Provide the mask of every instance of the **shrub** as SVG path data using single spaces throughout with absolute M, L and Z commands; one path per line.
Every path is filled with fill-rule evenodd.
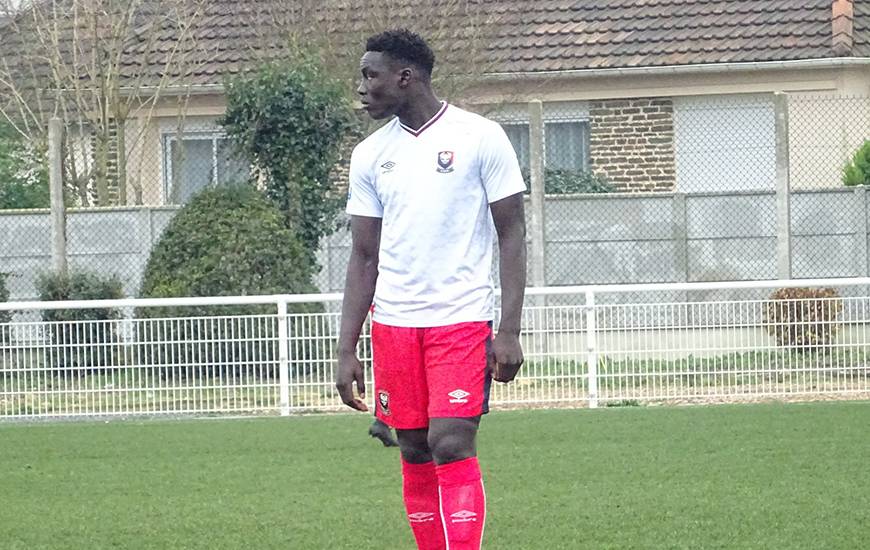
M 141 296 L 152 298 L 177 297 L 255 295 L 314 292 L 315 288 L 309 283 L 311 268 L 300 240 L 284 223 L 281 211 L 260 192 L 247 184 L 206 190 L 195 196 L 173 219 L 152 251 L 144 272 Z M 182 320 L 138 323 L 139 341 L 146 359 L 168 377 L 186 378 L 198 374 L 225 374 L 247 372 L 250 366 L 273 362 L 276 357 L 277 324 L 259 320 L 250 316 L 275 315 L 275 305 L 140 308 L 135 314 L 139 319 L 178 318 Z M 292 312 L 313 312 L 323 309 L 312 305 L 287 308 Z M 269 370 L 263 374 L 275 374 Z
M 0 341 L 7 342 L 10 331 L 8 326 L 5 326 L 12 321 L 12 312 L 8 311 L 0 311 Z M 10 294 L 6 283 L 9 273 L 0 272 L 0 302 L 5 302 L 9 301 Z
M 121 357 L 117 327 L 120 314 L 116 309 L 97 308 L 87 309 L 44 310 L 41 316 L 43 321 L 49 323 L 46 327 L 46 335 L 53 347 L 52 365 L 59 370 L 81 374 L 85 372 L 119 364 Z M 37 278 L 36 286 L 41 301 L 118 299 L 123 298 L 122 282 L 116 276 L 103 276 L 87 272 L 73 272 L 65 276 L 54 273 L 44 273 Z
M 50 198 L 45 156 L 20 136 L 11 125 L 5 122 L 0 122 L 0 209 L 49 208 Z
M 569 194 L 592 193 L 607 193 L 614 192 L 615 188 L 604 176 L 596 174 L 591 171 L 581 171 L 565 169 L 545 169 L 544 176 L 545 194 Z M 523 169 L 523 175 L 527 188 L 530 188 L 530 173 L 528 169 Z
M 330 175 L 339 159 L 341 147 L 356 122 L 344 82 L 335 78 L 311 56 L 301 54 L 288 61 L 273 62 L 232 78 L 226 83 L 227 110 L 220 123 L 240 151 L 251 161 L 258 181 L 264 181 L 268 197 L 274 200 L 284 214 L 287 226 L 293 229 L 302 242 L 310 264 L 316 264 L 315 255 L 321 239 L 336 230 L 336 217 L 344 203 L 344 195 L 335 191 Z
M 765 305 L 764 320 L 768 333 L 774 337 L 779 346 L 793 348 L 799 351 L 808 351 L 821 348 L 832 343 L 839 329 L 838 318 L 843 309 L 843 302 L 834 288 L 783 288 L 775 291 Z
M 870 140 L 866 140 L 863 144 L 854 154 L 851 160 L 843 169 L 843 183 L 847 186 L 865 185 L 870 184 Z

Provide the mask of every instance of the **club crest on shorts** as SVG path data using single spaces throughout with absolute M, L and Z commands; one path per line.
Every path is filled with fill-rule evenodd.
M 437 158 L 438 166 L 437 171 L 441 173 L 448 173 L 453 171 L 454 155 L 454 151 L 440 151 Z
M 381 409 L 382 414 L 388 416 L 390 415 L 389 402 L 389 396 L 388 392 L 383 390 L 378 390 L 378 403 Z

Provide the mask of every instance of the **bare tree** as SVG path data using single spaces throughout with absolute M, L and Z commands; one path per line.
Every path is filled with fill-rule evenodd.
M 464 92 L 499 63 L 497 55 L 489 46 L 499 29 L 497 16 L 492 9 L 492 3 L 479 0 L 434 0 L 427 2 L 407 0 L 298 0 L 294 2 L 254 2 L 240 15 L 249 22 L 254 39 L 247 44 L 253 58 L 265 59 L 296 54 L 300 51 L 312 52 L 339 77 L 347 80 L 349 90 L 356 88 L 353 84 L 358 78 L 358 62 L 368 36 L 389 28 L 405 27 L 420 33 L 430 42 L 438 57 L 433 83 L 440 93 L 454 101 L 462 101 Z
M 79 204 L 86 206 L 129 202 L 126 193 L 129 182 L 135 194 L 131 202 L 142 203 L 142 189 L 138 181 L 128 182 L 127 155 L 142 139 L 159 102 L 170 93 L 185 93 L 186 77 L 196 70 L 195 64 L 207 61 L 208 55 L 198 51 L 195 32 L 208 3 L 204 0 L 47 0 L 30 2 L 15 8 L 9 0 L 4 0 L 7 17 L 3 23 L 2 56 L 0 63 L 0 116 L 30 142 L 44 147 L 48 117 L 59 116 L 65 123 L 66 132 L 64 162 L 65 182 Z M 136 119 L 135 129 L 130 132 L 127 122 Z

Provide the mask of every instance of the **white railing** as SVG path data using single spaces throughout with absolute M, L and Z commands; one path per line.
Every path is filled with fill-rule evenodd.
M 493 406 L 596 406 L 659 402 L 707 402 L 816 396 L 870 397 L 870 278 L 818 280 L 530 288 L 523 314 L 523 342 L 527 361 L 515 383 L 493 386 Z M 344 410 L 334 388 L 334 347 L 339 325 L 338 294 L 170 299 L 140 299 L 75 302 L 25 302 L 0 304 L 0 311 L 16 311 L 16 321 L 0 325 L 0 419 L 76 416 L 175 414 L 291 414 L 297 412 Z M 770 289 L 786 287 L 834 287 L 840 296 L 770 302 Z M 366 323 L 359 347 L 363 362 L 370 367 L 370 342 Z M 115 318 L 101 319 L 94 312 L 107 307 L 116 312 Z M 796 312 L 807 318 L 795 321 Z

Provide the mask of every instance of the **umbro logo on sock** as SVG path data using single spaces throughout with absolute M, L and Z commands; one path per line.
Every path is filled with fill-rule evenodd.
M 473 512 L 466 510 L 462 510 L 451 514 L 451 523 L 456 523 L 477 522 L 477 514 Z
M 452 404 L 461 404 L 469 402 L 467 398 L 471 394 L 461 389 L 457 389 L 447 394 L 451 398 L 449 402 Z
M 427 522 L 434 521 L 435 514 L 430 512 L 416 512 L 408 515 L 409 521 L 411 523 L 423 523 Z

